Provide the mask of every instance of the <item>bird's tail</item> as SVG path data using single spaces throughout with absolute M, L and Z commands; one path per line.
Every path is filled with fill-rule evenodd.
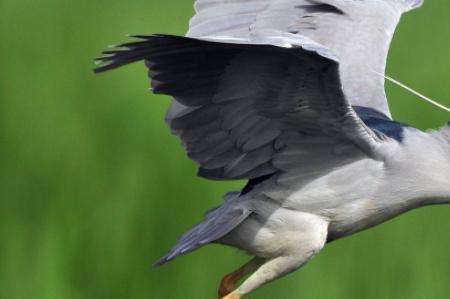
M 207 212 L 205 215 L 205 220 L 185 233 L 177 242 L 173 248 L 163 257 L 153 264 L 156 266 L 160 266 L 172 260 L 178 256 L 191 252 L 209 243 L 216 241 L 227 234 L 245 220 L 251 213 L 251 210 L 236 201 L 239 196 L 239 192 L 231 192 L 226 195 L 224 204 Z
M 148 36 L 132 36 L 140 40 L 116 46 L 112 50 L 104 51 L 103 56 L 95 60 L 100 64 L 94 71 L 98 73 L 114 69 L 138 61 L 145 60 L 147 66 L 151 69 L 149 73 L 152 78 L 153 92 L 172 95 L 179 87 L 179 80 L 169 80 L 171 76 L 178 79 L 180 72 L 187 73 L 195 61 L 199 61 L 205 57 L 205 52 L 227 49 L 239 49 L 247 46 L 236 44 L 230 44 L 210 42 L 184 37 L 165 35 L 152 35 Z M 205 215 L 205 220 L 184 234 L 167 254 L 153 265 L 161 266 L 178 256 L 195 250 L 209 243 L 216 241 L 234 229 L 251 214 L 251 209 L 244 206 L 243 201 L 239 200 L 240 192 L 227 194 L 223 205 L 209 211 Z M 180 59 L 184 62 L 191 58 L 191 64 L 179 66 L 176 62 Z M 165 70 L 171 71 L 162 72 L 158 65 L 163 65 Z M 186 76 L 192 78 L 191 83 L 196 77 Z

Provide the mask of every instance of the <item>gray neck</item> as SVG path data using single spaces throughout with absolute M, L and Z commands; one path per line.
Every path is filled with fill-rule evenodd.
M 393 201 L 406 209 L 427 205 L 442 204 L 450 203 L 450 126 L 442 129 L 425 133 L 415 129 L 409 129 L 405 130 L 405 137 L 398 154 L 394 157 L 393 161 L 389 161 L 389 178 L 386 180 L 390 183 L 387 188 Z

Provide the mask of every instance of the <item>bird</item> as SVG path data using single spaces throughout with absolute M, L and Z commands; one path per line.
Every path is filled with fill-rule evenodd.
M 195 12 L 185 36 L 159 34 L 130 36 L 135 39 L 103 52 L 94 71 L 100 73 L 143 60 L 147 67 L 153 93 L 171 96 L 172 100 L 165 119 L 172 133 L 180 138 L 189 158 L 198 163 L 198 176 L 212 180 L 246 180 L 247 184 L 240 190 L 227 193 L 222 204 L 206 212 L 203 221 L 182 235 L 171 250 L 154 265 L 160 266 L 182 255 L 214 243 L 236 248 L 253 256 L 248 263 L 222 278 L 218 292 L 218 299 L 240 299 L 260 287 L 299 269 L 315 256 L 329 243 L 373 227 L 413 209 L 428 205 L 450 203 L 450 123 L 438 129 L 424 131 L 392 119 L 384 87 L 386 62 L 391 40 L 402 15 L 422 5 L 424 0 L 196 0 Z

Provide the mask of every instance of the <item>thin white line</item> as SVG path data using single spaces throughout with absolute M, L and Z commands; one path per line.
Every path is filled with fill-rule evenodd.
M 435 106 L 444 110 L 447 112 L 450 112 L 450 108 L 447 107 L 433 100 L 418 92 L 404 84 L 393 78 L 389 76 L 376 72 L 374 72 L 382 76 L 389 81 L 401 87 L 415 95 L 428 102 Z

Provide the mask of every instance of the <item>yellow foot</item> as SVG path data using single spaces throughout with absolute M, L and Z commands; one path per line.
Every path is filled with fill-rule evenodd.
M 231 293 L 227 295 L 226 296 L 221 298 L 222 299 L 240 299 L 243 297 L 235 293 Z

